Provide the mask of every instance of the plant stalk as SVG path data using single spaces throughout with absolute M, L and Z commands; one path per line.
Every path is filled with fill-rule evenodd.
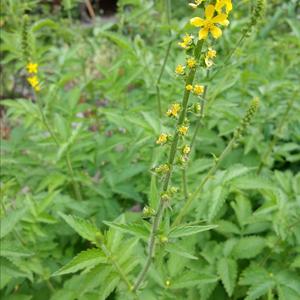
M 136 291 L 140 286 L 144 280 L 147 273 L 151 265 L 152 260 L 155 254 L 155 240 L 157 231 L 161 222 L 166 205 L 165 201 L 161 196 L 157 211 L 157 212 L 154 218 L 150 235 L 148 246 L 148 256 L 145 264 L 138 276 L 135 284 L 132 291 Z M 166 175 L 164 179 L 162 191 L 167 193 L 172 172 L 178 145 L 179 139 L 179 134 L 177 128 L 181 126 L 184 122 L 186 115 L 187 110 L 187 106 L 190 95 L 190 91 L 185 89 L 182 102 L 182 109 L 178 120 L 177 125 L 172 144 L 170 149 L 168 163 L 169 167 L 169 171 Z M 201 53 L 202 47 L 204 42 L 203 40 L 199 40 L 195 48 L 194 55 L 196 60 L 199 60 Z M 189 84 L 193 84 L 197 68 L 195 68 L 190 70 L 190 71 L 185 82 L 185 86 Z

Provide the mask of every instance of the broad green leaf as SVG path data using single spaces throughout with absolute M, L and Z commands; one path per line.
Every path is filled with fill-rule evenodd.
M 97 248 L 92 248 L 94 249 L 90 249 L 81 252 L 76 256 L 67 264 L 64 266 L 59 270 L 52 275 L 54 276 L 63 275 L 65 274 L 74 273 L 80 270 L 93 267 L 101 263 L 106 263 L 107 259 L 101 250 Z
M 226 198 L 228 193 L 226 188 L 220 185 L 221 186 L 217 186 L 213 191 L 211 196 L 212 198 L 210 202 L 209 203 L 209 207 L 208 220 L 211 221 L 214 219 L 219 212 L 225 202 Z
M 165 250 L 171 253 L 174 253 L 180 256 L 191 259 L 196 260 L 199 258 L 187 252 L 186 250 L 175 243 L 168 243 L 165 248 Z
M 275 282 L 271 281 L 267 281 L 265 282 L 261 282 L 249 288 L 249 289 L 247 292 L 247 298 L 246 296 L 245 300 L 254 300 L 258 299 L 262 296 L 268 294 L 269 290 L 273 289 L 275 285 Z
M 220 274 L 221 279 L 226 291 L 230 298 L 233 294 L 233 292 L 236 284 L 237 274 L 237 265 L 236 261 L 230 258 L 221 258 L 218 263 L 217 268 L 219 276 Z
M 145 222 L 144 222 L 141 224 L 133 224 L 135 223 L 129 224 L 120 224 L 113 222 L 109 222 L 105 221 L 102 223 L 104 223 L 109 226 L 118 230 L 131 234 L 140 238 L 146 239 L 149 237 L 150 233 L 150 225 Z
M 173 228 L 169 233 L 169 238 L 177 238 L 191 235 L 206 231 L 219 227 L 216 225 L 181 225 Z
M 233 254 L 235 258 L 242 259 L 251 258 L 256 256 L 260 253 L 261 253 L 264 248 L 266 245 L 266 243 L 264 239 L 260 237 L 256 236 L 248 236 L 250 237 L 246 237 L 239 239 L 233 250 Z
M 11 232 L 19 221 L 21 220 L 25 213 L 27 209 L 28 208 L 21 208 L 23 209 L 19 209 L 9 212 L 1 219 L 0 224 L 0 238 L 2 238 L 4 237 Z
M 202 283 L 212 283 L 217 281 L 219 277 L 210 274 L 200 273 L 195 273 L 191 271 L 187 272 L 186 272 L 177 278 L 173 280 L 170 280 L 170 284 L 169 288 L 174 289 L 180 289 L 185 288 L 194 287 Z
M 92 242 L 96 242 L 96 234 L 100 232 L 99 231 L 97 227 L 90 222 L 81 218 L 75 216 L 67 215 L 60 213 L 60 214 L 63 218 L 68 224 L 71 227 L 83 238 L 88 240 Z
M 257 285 L 262 282 L 268 281 L 270 279 L 270 275 L 267 270 L 262 267 L 252 264 L 254 265 L 251 265 L 243 271 L 240 277 L 239 284 L 242 285 Z

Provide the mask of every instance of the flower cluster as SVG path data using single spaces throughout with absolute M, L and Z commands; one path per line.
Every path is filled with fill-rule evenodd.
M 28 82 L 36 92 L 39 92 L 41 88 L 39 79 L 37 75 L 38 71 L 38 65 L 37 63 L 29 62 L 26 66 L 27 72 L 29 73 L 29 77 L 28 75 L 27 79 Z

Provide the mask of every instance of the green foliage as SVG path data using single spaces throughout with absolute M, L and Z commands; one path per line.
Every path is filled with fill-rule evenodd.
M 112 18 L 99 17 L 96 5 L 96 19 L 87 24 L 84 18 L 86 1 L 61 1 L 60 8 L 47 1 L 2 0 L 0 13 L 1 41 L 1 104 L 0 267 L 0 297 L 9 300 L 87 300 L 102 299 L 129 300 L 134 299 L 241 300 L 296 300 L 300 299 L 300 199 L 299 150 L 300 132 L 299 113 L 300 28 L 297 22 L 298 1 L 235 1 L 228 28 L 218 40 L 209 39 L 203 50 L 195 81 L 207 86 L 205 100 L 192 95 L 187 110 L 188 114 L 189 136 L 180 137 L 176 150 L 181 153 L 183 144 L 192 145 L 187 162 L 182 164 L 177 154 L 167 192 L 162 185 L 165 177 L 157 174 L 154 169 L 169 158 L 169 145 L 173 142 L 174 120 L 163 115 L 172 102 L 181 102 L 183 83 L 173 75 L 176 64 L 184 62 L 186 56 L 176 44 L 185 32 L 192 32 L 188 20 L 202 11 L 205 1 L 195 13 L 180 1 L 119 0 L 117 14 Z M 35 95 L 27 83 L 26 59 L 21 50 L 24 45 L 22 27 L 24 14 L 28 14 L 28 55 L 38 64 L 42 90 Z M 204 184 L 181 223 L 174 225 L 174 221 L 186 202 L 204 179 Z M 208 46 L 214 47 L 218 52 L 208 77 L 202 61 Z M 250 101 L 257 96 L 260 100 L 260 107 L 255 115 L 243 117 Z M 146 266 L 150 263 L 146 276 L 135 293 L 133 289 L 141 270 Z M 161 132 L 172 136 L 164 147 L 154 143 Z M 237 138 L 225 157 L 221 155 L 233 136 Z M 153 221 L 160 216 L 161 199 L 164 209 L 158 227 L 153 229 Z M 193 108 L 204 103 L 204 115 L 202 119 Z M 171 47 L 163 71 L 159 77 L 169 43 Z M 163 116 L 158 116 L 158 90 Z M 168 3 L 172 5 L 170 21 L 167 13 Z M 142 213 L 144 206 L 151 210 L 151 214 Z M 192 136 L 199 124 L 199 129 L 192 143 Z M 154 254 L 149 259 L 152 244 Z M 240 125 L 241 132 L 234 134 Z

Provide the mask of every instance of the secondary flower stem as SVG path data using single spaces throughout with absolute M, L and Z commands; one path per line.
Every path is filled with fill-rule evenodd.
M 205 177 L 203 179 L 198 187 L 185 203 L 185 204 L 179 213 L 174 222 L 172 226 L 176 226 L 176 225 L 180 224 L 183 218 L 189 211 L 191 205 L 196 198 L 202 190 L 207 181 L 211 178 L 219 167 L 221 163 L 223 160 L 232 149 L 236 141 L 236 137 L 234 136 L 231 140 L 218 159 L 215 164 L 209 171 Z
M 164 199 L 161 196 L 157 211 L 157 212 L 154 218 L 150 235 L 148 246 L 148 254 L 145 265 L 138 276 L 135 284 L 132 291 L 137 291 L 140 286 L 144 280 L 147 273 L 151 265 L 153 258 L 155 254 L 155 240 L 157 231 L 161 222 L 166 204 Z M 182 109 L 178 120 L 177 125 L 172 144 L 170 149 L 168 163 L 169 167 L 169 171 L 166 175 L 164 179 L 162 190 L 163 193 L 167 191 L 168 189 L 177 150 L 179 139 L 179 134 L 177 130 L 184 122 L 186 115 L 187 110 L 187 106 L 190 95 L 190 91 L 185 90 L 182 102 Z M 199 40 L 195 48 L 194 53 L 195 60 L 199 60 L 204 40 Z M 195 68 L 190 70 L 185 82 L 185 86 L 189 84 L 193 84 L 197 68 Z
M 97 246 L 100 247 L 107 258 L 114 267 L 116 271 L 119 275 L 122 280 L 126 285 L 127 286 L 129 291 L 133 292 L 134 296 L 136 294 L 133 290 L 131 282 L 129 280 L 118 263 L 115 259 L 110 250 L 109 250 L 101 239 L 96 239 Z M 137 299 L 136 296 L 135 299 Z

